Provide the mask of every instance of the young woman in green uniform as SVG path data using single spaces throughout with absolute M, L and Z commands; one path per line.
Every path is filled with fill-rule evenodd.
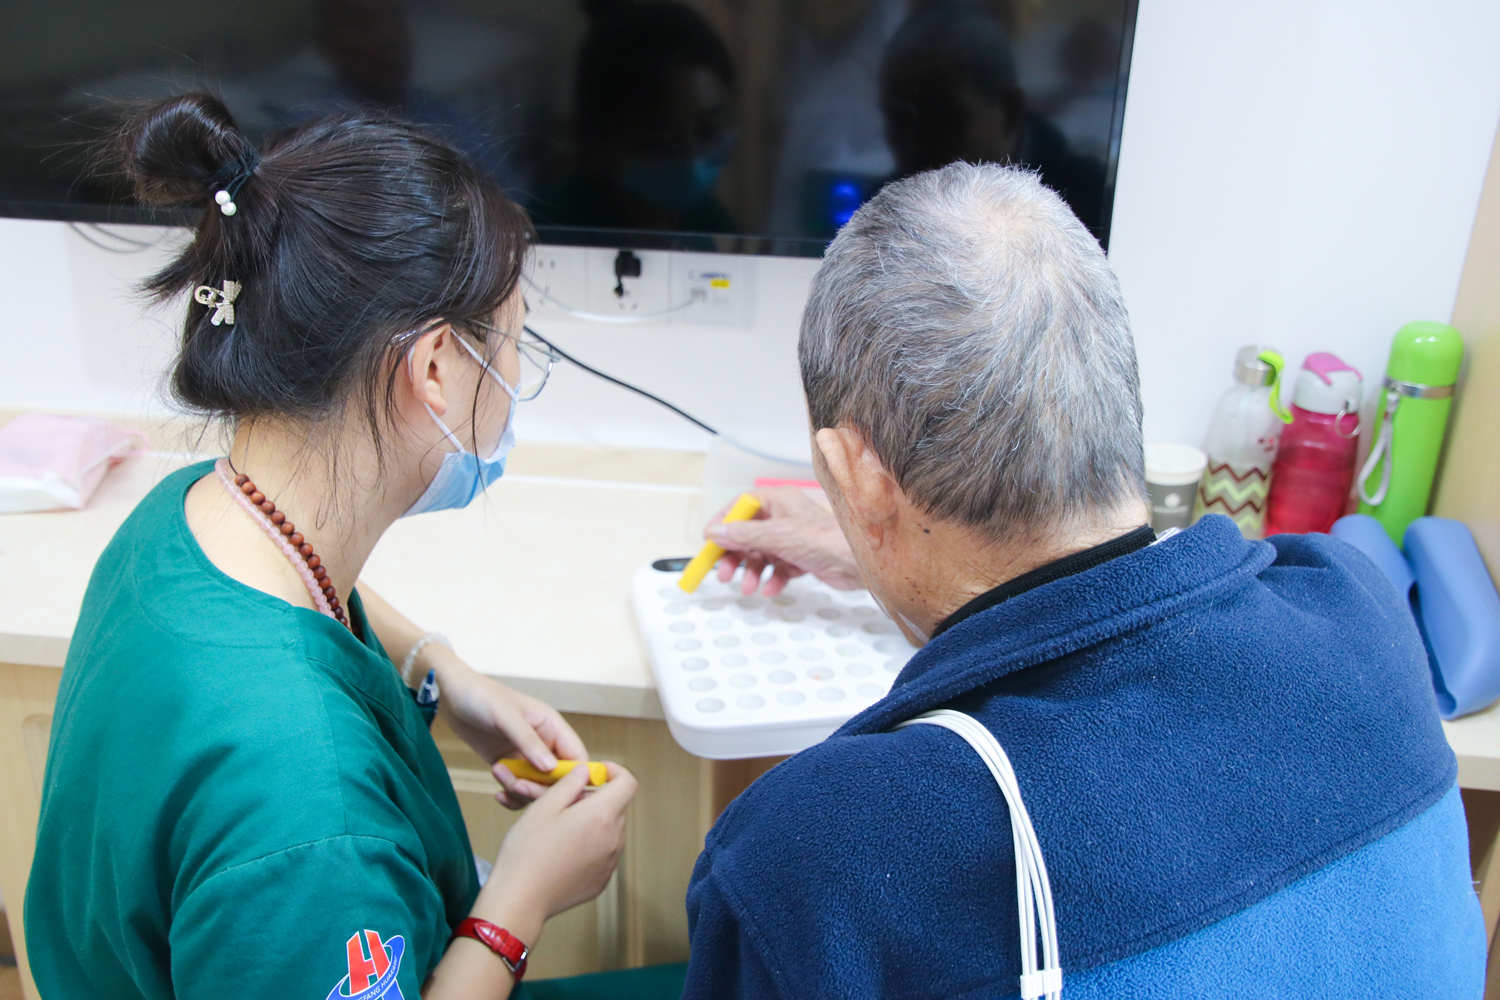
M 635 780 L 616 764 L 602 789 L 584 794 L 585 767 L 546 790 L 495 767 L 500 802 L 529 808 L 507 837 L 482 889 L 456 799 L 415 690 L 432 671 L 448 723 L 488 760 L 519 752 L 541 769 L 588 753 L 556 710 L 479 674 L 355 582 L 382 533 L 401 516 L 463 505 L 502 471 L 516 404 L 541 389 L 550 361 L 523 340 L 524 309 L 517 288 L 531 230 L 524 213 L 447 146 L 392 120 L 360 115 L 313 123 L 256 150 L 216 99 L 194 94 L 151 106 L 122 135 L 124 166 L 146 204 L 204 206 L 191 243 L 149 285 L 161 297 L 191 294 L 172 388 L 189 408 L 233 422 L 230 454 L 171 474 L 136 508 L 98 561 L 70 649 L 57 704 L 25 921 L 33 974 L 47 998 L 504 998 L 548 917 L 599 893 L 615 866 Z

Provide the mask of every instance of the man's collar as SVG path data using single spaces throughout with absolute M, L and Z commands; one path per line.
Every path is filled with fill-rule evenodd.
M 972 599 L 939 623 L 933 633 L 933 639 L 961 621 L 1032 589 L 1054 581 L 1095 567 L 1110 560 L 1140 550 L 1156 541 L 1155 532 L 1147 525 L 1142 525 L 1125 534 L 1093 547 L 1048 563 L 1010 580 Z

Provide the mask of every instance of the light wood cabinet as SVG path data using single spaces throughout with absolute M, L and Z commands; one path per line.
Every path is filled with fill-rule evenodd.
M 21 907 L 33 854 L 53 708 L 62 672 L 55 668 L 0 663 L 0 899 L 5 903 L 24 996 L 30 1000 L 37 996 L 29 971 L 21 917 Z

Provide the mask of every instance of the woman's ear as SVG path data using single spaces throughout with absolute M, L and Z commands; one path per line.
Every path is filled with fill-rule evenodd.
M 872 548 L 879 548 L 898 513 L 900 492 L 897 485 L 859 431 L 847 425 L 819 429 L 814 436 L 814 442 L 828 476 L 850 520 L 850 527 L 869 539 Z
M 404 378 L 411 400 L 418 405 L 424 403 L 440 417 L 447 413 L 447 395 L 452 391 L 447 382 L 447 370 L 443 362 L 448 353 L 445 349 L 452 334 L 450 324 L 444 323 L 422 333 L 408 346 L 398 379 Z

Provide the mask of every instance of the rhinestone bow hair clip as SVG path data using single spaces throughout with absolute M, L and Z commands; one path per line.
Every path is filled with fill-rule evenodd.
M 226 279 L 222 283 L 222 289 L 215 289 L 207 285 L 201 285 L 196 288 L 193 295 L 195 301 L 207 307 L 214 308 L 214 312 L 210 319 L 212 325 L 217 326 L 224 324 L 232 326 L 235 322 L 235 313 L 233 304 L 241 289 L 241 283 Z

